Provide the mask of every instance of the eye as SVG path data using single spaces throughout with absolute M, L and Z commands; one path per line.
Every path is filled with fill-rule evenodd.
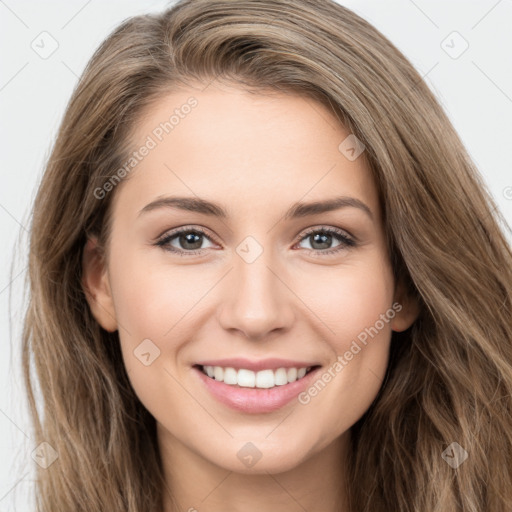
M 182 256 L 187 255 L 193 255 L 201 253 L 203 247 L 201 247 L 204 239 L 211 240 L 202 229 L 198 228 L 183 227 L 165 235 L 156 242 L 156 245 L 170 252 L 177 253 Z
M 323 255 L 332 254 L 348 248 L 356 246 L 355 240 L 342 230 L 329 227 L 322 227 L 320 228 L 313 228 L 309 230 L 303 235 L 299 241 L 308 241 L 310 246 L 310 252 Z M 339 243 L 333 247 L 332 244 L 335 239 Z
M 195 227 L 194 228 L 185 226 L 166 234 L 156 241 L 155 245 L 161 247 L 165 250 L 183 256 L 191 256 L 200 254 L 203 250 L 213 246 L 205 247 L 201 247 L 205 240 L 211 242 L 211 237 L 206 234 L 201 228 Z M 356 246 L 355 240 L 342 230 L 330 227 L 318 227 L 308 230 L 299 240 L 299 244 L 303 241 L 308 241 L 310 246 L 308 252 L 318 255 L 327 255 L 339 252 L 345 249 Z M 332 246 L 333 241 L 338 241 L 337 245 Z

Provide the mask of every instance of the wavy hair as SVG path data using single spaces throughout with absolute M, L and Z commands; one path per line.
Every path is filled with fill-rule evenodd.
M 509 229 L 453 127 L 431 91 L 402 53 L 372 25 L 332 0 L 181 0 L 160 14 L 131 17 L 114 30 L 92 56 L 68 104 L 31 212 L 29 267 L 29 296 L 23 330 L 23 369 L 35 440 L 48 442 L 59 454 L 58 462 L 37 472 L 36 497 L 38 512 L 161 512 L 165 488 L 154 420 L 135 395 L 124 368 L 117 334 L 102 330 L 88 307 L 82 281 L 82 252 L 88 236 L 95 234 L 108 257 L 111 204 L 117 188 L 98 201 L 95 191 L 106 183 L 128 158 L 133 130 L 148 107 L 177 87 L 223 79 L 252 91 L 273 90 L 305 96 L 330 108 L 344 126 L 367 146 L 364 154 L 379 192 L 395 279 L 402 279 L 420 307 L 419 317 L 407 332 L 392 334 L 390 359 L 385 380 L 372 406 L 351 429 L 349 501 L 351 512 L 504 512 L 512 510 L 512 252 L 503 232 Z M 455 441 L 468 452 L 468 459 L 453 469 L 441 455 Z M 40 386 L 41 399 L 35 397 L 36 380 Z

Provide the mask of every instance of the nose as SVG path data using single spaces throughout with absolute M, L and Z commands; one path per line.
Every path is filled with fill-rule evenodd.
M 257 341 L 266 339 L 280 333 L 288 331 L 294 323 L 295 319 L 293 304 L 294 293 L 287 287 L 284 277 L 277 269 L 276 263 L 271 261 L 270 251 L 265 251 L 254 261 L 249 263 L 235 255 L 233 269 L 223 284 L 224 287 L 220 306 L 219 321 L 224 330 L 240 333 L 250 340 Z

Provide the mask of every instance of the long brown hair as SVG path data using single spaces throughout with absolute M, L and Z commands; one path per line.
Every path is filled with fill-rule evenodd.
M 390 361 L 385 381 L 373 405 L 351 430 L 349 498 L 352 512 L 428 511 L 504 512 L 512 509 L 512 255 L 502 230 L 507 226 L 449 120 L 425 83 L 404 56 L 370 24 L 332 0 L 181 0 L 162 14 L 138 16 L 127 20 L 108 37 L 92 57 L 71 98 L 35 201 L 31 225 L 29 264 L 30 297 L 23 332 L 23 367 L 36 440 L 50 444 L 60 458 L 47 469 L 38 468 L 36 495 L 39 512 L 161 511 L 165 489 L 156 439 L 155 420 L 141 404 L 130 385 L 121 357 L 118 335 L 101 329 L 89 310 L 81 282 L 81 255 L 88 235 L 96 234 L 108 254 L 110 204 L 118 188 L 97 199 L 97 192 L 126 162 L 132 130 L 147 107 L 175 88 L 198 80 L 206 85 L 217 77 L 253 90 L 277 90 L 302 95 L 329 106 L 346 128 L 366 145 L 365 155 L 380 195 L 395 278 L 403 280 L 420 306 L 420 316 L 408 331 L 392 336 Z M 454 441 L 469 454 L 457 468 L 447 463 L 445 453 L 453 453 Z M 43 399 L 38 412 L 34 383 L 38 381 Z

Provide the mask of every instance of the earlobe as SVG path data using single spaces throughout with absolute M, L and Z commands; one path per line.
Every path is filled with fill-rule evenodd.
M 90 237 L 84 246 L 82 258 L 82 286 L 88 303 L 92 313 L 95 318 L 102 327 L 109 332 L 113 332 L 117 330 L 117 322 L 107 269 L 105 268 L 103 259 L 99 247 L 98 241 L 96 237 Z
M 407 330 L 414 322 L 418 318 L 420 311 L 420 307 L 416 299 L 406 292 L 405 287 L 402 281 L 400 281 L 397 286 L 395 291 L 394 304 L 397 304 L 395 317 L 391 321 L 391 328 L 393 331 L 400 332 Z

